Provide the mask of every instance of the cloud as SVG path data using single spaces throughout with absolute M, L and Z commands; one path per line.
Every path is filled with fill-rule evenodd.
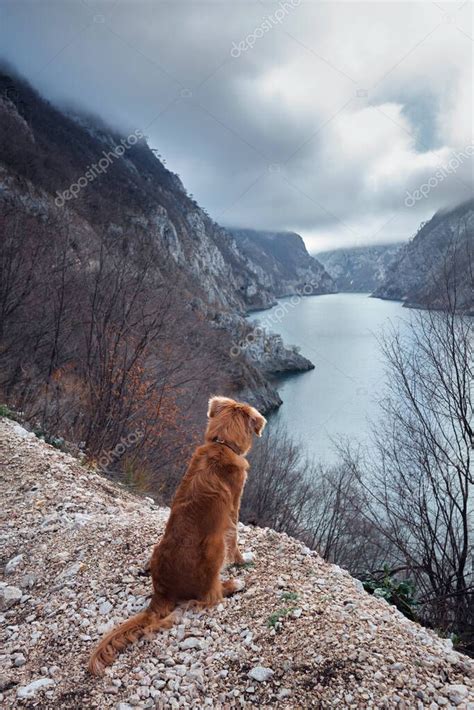
M 5 56 L 45 95 L 56 103 L 80 105 L 128 133 L 140 127 L 198 200 L 218 222 L 233 225 L 299 231 L 313 250 L 359 243 L 379 243 L 409 238 L 436 209 L 466 198 L 472 193 L 472 156 L 410 208 L 405 207 L 405 195 L 427 181 L 435 170 L 472 142 L 472 40 L 470 3 L 352 2 L 341 3 L 225 1 L 153 2 L 44 2 L 3 3 L 0 35 Z M 232 47 L 251 36 L 257 39 L 239 56 L 231 56 Z M 270 19 L 285 9 L 284 17 L 277 24 Z

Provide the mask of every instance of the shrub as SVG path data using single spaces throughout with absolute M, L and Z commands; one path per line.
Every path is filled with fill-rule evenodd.
M 385 599 L 389 603 L 395 606 L 408 618 L 415 621 L 418 617 L 416 612 L 418 604 L 415 598 L 415 590 L 413 582 L 409 580 L 404 580 L 400 581 L 395 578 L 396 571 L 391 571 L 386 564 L 380 574 L 374 574 L 363 582 L 364 589 L 369 593 L 377 597 Z

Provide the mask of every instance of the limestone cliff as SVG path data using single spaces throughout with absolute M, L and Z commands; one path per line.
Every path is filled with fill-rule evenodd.
M 474 315 L 474 200 L 469 200 L 452 209 L 439 211 L 427 222 L 421 225 L 413 239 L 401 248 L 387 272 L 383 281 L 373 293 L 377 297 L 404 301 L 407 306 L 440 309 L 448 306 L 450 302 L 460 311 Z
M 116 259 L 128 258 L 131 270 L 147 268 L 155 282 L 162 288 L 180 292 L 181 300 L 188 305 L 188 318 L 203 319 L 203 332 L 218 321 L 241 320 L 239 328 L 245 328 L 244 314 L 249 309 L 270 307 L 288 286 L 266 271 L 266 264 L 253 259 L 241 249 L 232 235 L 211 219 L 187 193 L 179 177 L 168 170 L 147 144 L 140 130 L 135 130 L 126 137 L 95 119 L 65 113 L 47 102 L 22 80 L 0 71 L 0 214 L 3 227 L 24 237 L 36 230 L 48 230 L 63 234 L 69 261 L 78 271 L 91 272 L 104 245 Z M 242 363 L 237 370 L 230 354 L 234 343 L 234 328 L 221 334 L 218 358 L 214 347 L 209 346 L 209 361 L 215 360 L 215 372 L 223 371 L 239 389 L 251 391 L 254 403 L 267 411 L 282 401 L 255 360 Z M 307 369 L 311 363 L 279 344 L 272 357 L 276 371 Z M 55 258 L 51 253 L 51 270 Z M 174 340 L 170 333 L 170 348 Z
M 268 291 L 278 297 L 293 295 L 314 295 L 334 292 L 336 290 L 333 280 L 319 261 L 307 252 L 303 239 L 297 233 L 260 231 L 248 229 L 232 229 L 231 232 L 235 239 L 241 252 L 248 258 L 249 263 L 258 265 L 258 277 L 264 284 Z M 260 308 L 258 302 L 250 305 L 256 308 Z

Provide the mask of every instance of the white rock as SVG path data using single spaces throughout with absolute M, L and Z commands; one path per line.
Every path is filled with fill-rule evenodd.
M 453 684 L 445 687 L 444 691 L 454 705 L 460 705 L 463 701 L 467 699 L 469 691 L 466 685 L 459 684 Z
M 43 688 L 48 687 L 55 684 L 53 680 L 48 678 L 41 678 L 36 680 L 25 686 L 18 688 L 17 693 L 17 697 L 21 699 L 29 699 L 33 698 L 36 694 L 39 689 Z
M 26 659 L 23 653 L 19 653 L 15 655 L 14 659 L 14 663 L 15 667 L 20 667 L 26 664 Z
M 248 676 L 249 677 L 259 682 L 263 682 L 269 680 L 275 672 L 272 669 L 260 666 L 257 666 L 249 671 Z
M 99 612 L 101 615 L 105 615 L 109 614 L 112 610 L 114 606 L 108 601 L 104 601 L 106 602 L 101 603 L 99 607 Z
M 77 575 L 79 571 L 80 571 L 82 567 L 82 563 L 80 562 L 76 562 L 64 571 L 61 575 L 63 577 L 71 577 Z
M 17 569 L 21 567 L 23 563 L 24 555 L 20 554 L 11 559 L 5 566 L 5 574 L 9 575 L 14 573 Z
M 19 583 L 22 587 L 30 588 L 33 587 L 36 582 L 36 578 L 35 576 L 30 574 L 25 574 L 21 579 Z
M 254 553 L 250 551 L 247 551 L 242 554 L 242 557 L 245 563 L 250 563 L 255 561 L 255 557 Z
M 8 609 L 12 606 L 20 601 L 23 595 L 22 590 L 17 587 L 11 586 L 2 586 L 0 589 L 0 612 Z
M 15 434 L 16 434 L 22 438 L 31 438 L 31 435 L 35 436 L 32 432 L 28 432 L 25 428 L 20 425 L 16 423 L 12 427 Z
M 291 690 L 286 688 L 282 688 L 279 692 L 278 695 L 278 699 L 282 700 L 283 699 L 288 697 L 291 696 Z
M 179 644 L 180 649 L 185 650 L 196 648 L 200 648 L 201 646 L 201 640 L 195 637 L 189 637 L 185 639 Z

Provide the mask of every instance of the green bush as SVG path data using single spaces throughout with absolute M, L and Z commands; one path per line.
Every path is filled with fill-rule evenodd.
M 36 437 L 42 440 L 56 448 L 60 450 L 65 450 L 65 443 L 64 438 L 53 435 L 46 431 L 40 428 L 32 430 Z
M 415 590 L 413 582 L 409 580 L 404 580 L 400 581 L 394 577 L 396 572 L 390 571 L 389 567 L 385 565 L 382 573 L 375 574 L 362 582 L 365 590 L 369 593 L 377 597 L 385 599 L 389 603 L 394 605 L 408 618 L 415 621 L 417 617 L 416 609 L 418 605 L 415 596 Z
M 4 404 L 0 404 L 0 417 L 3 417 L 8 418 L 15 421 L 20 421 L 20 417 L 19 417 L 18 413 L 17 413 L 9 408 L 8 405 Z

